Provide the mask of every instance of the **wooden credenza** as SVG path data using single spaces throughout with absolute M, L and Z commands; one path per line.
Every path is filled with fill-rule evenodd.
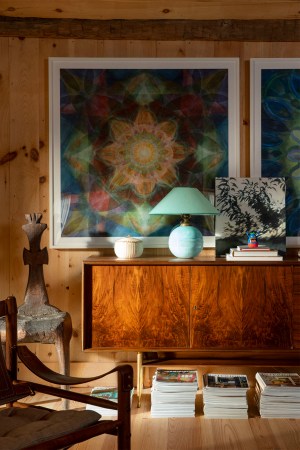
M 203 258 L 183 260 L 176 258 L 141 258 L 126 260 L 110 257 L 101 258 L 91 257 L 83 262 L 83 350 L 138 351 L 138 396 L 140 392 L 141 373 L 143 362 L 142 356 L 144 352 L 187 352 L 196 354 L 200 364 L 297 366 L 300 362 L 300 262 L 296 259 L 289 259 L 282 262 L 228 262 L 221 258 Z

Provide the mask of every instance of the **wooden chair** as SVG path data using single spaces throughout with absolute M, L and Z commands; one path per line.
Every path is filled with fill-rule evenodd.
M 6 362 L 0 345 L 0 405 L 7 405 L 0 408 L 0 448 L 7 450 L 36 450 L 40 449 L 49 450 L 68 448 L 75 444 L 105 433 L 115 435 L 118 443 L 118 450 L 130 450 L 130 393 L 133 381 L 133 371 L 131 365 L 121 365 L 107 373 L 90 378 L 80 378 L 68 376 L 51 371 L 24 345 L 17 345 L 17 306 L 15 297 L 10 297 L 0 301 L 0 318 L 5 316 L 6 324 Z M 20 404 L 19 400 L 37 392 L 106 408 L 117 410 L 118 414 L 116 419 L 106 420 L 98 420 L 102 417 L 94 411 L 85 409 L 56 411 L 31 405 Z M 57 387 L 52 384 L 69 386 L 89 382 L 103 377 L 116 371 L 118 375 L 118 403 L 93 397 Z M 52 385 L 45 385 L 41 383 L 17 380 L 17 355 L 30 371 Z

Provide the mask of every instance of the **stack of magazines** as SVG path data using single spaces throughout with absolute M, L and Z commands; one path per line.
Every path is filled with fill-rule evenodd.
M 99 386 L 101 387 L 96 387 L 92 388 L 91 395 L 91 396 L 100 398 L 113 401 L 113 402 L 117 403 L 118 399 L 118 389 L 119 388 L 110 386 L 111 387 Z M 87 410 L 91 410 L 95 411 L 103 416 L 109 416 L 116 417 L 118 413 L 118 411 L 113 409 L 105 408 L 94 405 L 87 404 L 86 407 Z M 132 400 L 134 389 L 132 389 L 131 392 L 131 402 L 133 401 Z
M 255 377 L 256 379 L 256 391 L 255 396 L 261 417 L 266 418 L 300 418 L 300 375 L 297 373 L 266 373 L 258 372 Z
M 272 249 L 265 245 L 260 245 L 255 248 L 251 248 L 246 245 L 241 245 L 234 248 L 230 248 L 230 252 L 226 254 L 226 260 L 229 261 L 279 261 L 283 260 L 283 258 L 276 249 Z
M 247 376 L 243 374 L 237 374 L 233 375 L 229 374 L 217 374 L 209 373 L 203 375 L 203 389 L 204 415 L 208 418 L 248 418 L 248 410 L 247 393 L 249 386 Z
M 151 398 L 151 416 L 156 418 L 167 417 L 195 417 L 195 404 L 198 385 L 198 381 L 197 370 L 175 370 L 157 369 L 152 381 Z

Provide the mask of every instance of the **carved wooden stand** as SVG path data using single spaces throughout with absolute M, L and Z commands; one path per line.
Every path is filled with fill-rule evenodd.
M 30 250 L 24 249 L 23 254 L 23 260 L 25 265 L 29 265 L 29 275 L 23 304 L 19 306 L 17 319 L 18 331 L 18 342 L 31 343 L 39 342 L 40 343 L 55 344 L 58 358 L 60 372 L 66 375 L 70 375 L 70 341 L 72 334 L 72 321 L 69 313 L 60 311 L 59 309 L 49 304 L 48 296 L 44 280 L 43 269 L 43 265 L 48 263 L 48 252 L 46 247 L 41 250 L 40 247 L 41 237 L 47 225 L 40 222 L 43 215 L 34 213 L 25 215 L 25 217 L 28 223 L 22 226 L 29 240 Z M 0 322 L 1 339 L 3 343 L 5 340 L 5 322 Z M 66 409 L 68 404 L 66 400 L 64 406 Z
M 72 333 L 72 324 L 69 312 L 62 312 L 57 308 L 49 304 L 48 296 L 44 280 L 43 269 L 43 264 L 48 264 L 48 255 L 47 248 L 40 249 L 41 236 L 47 225 L 40 222 L 42 218 L 42 214 L 37 213 L 24 215 L 28 223 L 22 226 L 28 238 L 30 246 L 30 250 L 24 249 L 23 256 L 24 265 L 29 265 L 29 275 L 23 304 L 18 307 L 18 341 L 23 342 L 35 342 L 55 344 L 58 357 L 60 372 L 69 376 L 70 370 L 70 357 L 69 346 Z

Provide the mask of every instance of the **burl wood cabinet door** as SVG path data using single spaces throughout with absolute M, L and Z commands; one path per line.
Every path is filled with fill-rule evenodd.
M 91 341 L 93 348 L 147 349 L 157 349 L 165 347 L 189 348 L 189 272 L 188 268 L 174 267 L 170 268 L 163 266 L 125 266 L 92 266 L 92 294 Z
M 212 267 L 191 267 L 192 286 L 191 295 L 191 347 L 205 349 L 290 349 L 293 344 L 292 340 L 293 294 L 293 286 L 292 267 L 274 266 L 216 266 Z

